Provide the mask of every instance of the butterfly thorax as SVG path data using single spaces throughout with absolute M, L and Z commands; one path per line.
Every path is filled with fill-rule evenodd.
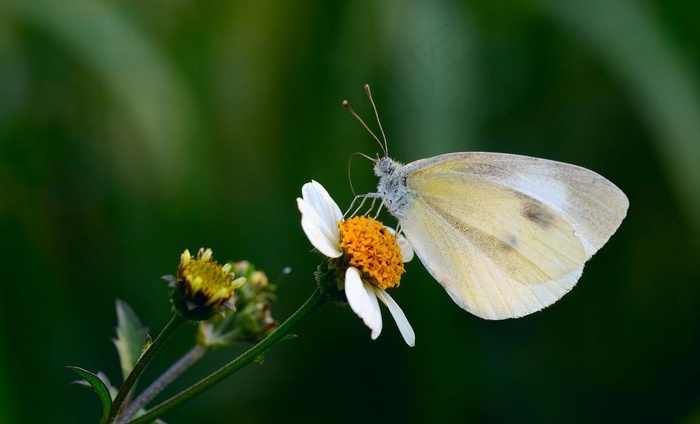
M 382 199 L 384 204 L 392 215 L 400 219 L 405 217 L 403 212 L 408 205 L 410 200 L 410 194 L 407 189 L 407 181 L 405 168 L 403 164 L 385 156 L 380 159 L 375 163 L 374 172 L 379 178 L 377 193 Z

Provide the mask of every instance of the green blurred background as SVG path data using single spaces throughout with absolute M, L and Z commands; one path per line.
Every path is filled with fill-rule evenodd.
M 579 164 L 603 174 L 626 192 L 632 206 L 619 231 L 588 265 L 577 288 L 551 308 L 523 319 L 487 323 L 459 309 L 416 260 L 409 265 L 400 290 L 392 292 L 417 332 L 416 348 L 407 348 L 385 311 L 385 330 L 377 341 L 347 307 L 326 306 L 296 328 L 300 337 L 275 349 L 260 366 L 252 366 L 163 418 L 170 423 L 205 422 L 305 423 L 374 421 L 569 422 L 700 422 L 700 70 L 700 3 L 691 0 L 493 1 L 268 2 L 199 0 L 0 0 L 0 243 L 2 301 L 0 311 L 0 422 L 97 423 L 100 413 L 96 396 L 69 383 L 75 378 L 64 365 L 104 371 L 119 384 L 118 360 L 113 346 L 115 297 L 127 301 L 156 334 L 170 315 L 164 274 L 174 273 L 181 251 L 208 246 L 219 260 L 249 259 L 275 279 L 286 265 L 294 269 L 281 285 L 273 314 L 280 320 L 290 315 L 313 290 L 312 272 L 320 261 L 301 231 L 295 201 L 304 182 L 320 180 L 344 209 L 353 198 L 346 171 L 353 151 L 374 155 L 378 146 L 340 105 L 347 98 L 369 122 L 373 119 L 361 86 L 371 83 L 394 158 L 406 162 L 440 153 L 479 150 L 524 154 Z M 182 329 L 145 375 L 152 379 L 189 347 L 195 329 Z M 233 348 L 216 352 L 173 385 L 175 391 L 230 359 L 242 349 Z M 352 180 L 357 192 L 370 192 L 376 183 L 367 160 L 353 160 Z

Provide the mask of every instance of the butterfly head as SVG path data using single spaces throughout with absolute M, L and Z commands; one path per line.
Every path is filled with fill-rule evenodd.
M 377 158 L 374 162 L 374 172 L 377 177 L 389 176 L 395 174 L 397 167 L 397 162 L 396 162 L 387 156 L 380 157 L 378 155 Z

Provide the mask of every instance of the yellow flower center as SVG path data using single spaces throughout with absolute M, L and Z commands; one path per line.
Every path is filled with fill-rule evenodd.
M 404 271 L 404 267 L 401 252 L 395 236 L 379 222 L 373 219 L 362 216 L 358 216 L 338 223 L 340 231 L 340 246 L 344 254 L 344 259 L 348 265 L 358 269 L 369 283 L 383 290 L 398 286 L 400 282 L 400 278 Z
M 199 251 L 197 258 L 191 258 L 187 250 L 181 259 L 178 271 L 178 277 L 183 283 L 184 297 L 196 304 L 216 307 L 228 301 L 240 284 L 234 280 L 233 275 L 230 270 L 230 265 L 221 265 L 211 258 L 211 250 Z

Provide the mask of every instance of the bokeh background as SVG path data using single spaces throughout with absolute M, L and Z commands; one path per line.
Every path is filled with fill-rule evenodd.
M 522 319 L 487 323 L 459 309 L 416 260 L 410 264 L 401 288 L 392 292 L 417 331 L 416 348 L 407 348 L 385 310 L 385 330 L 377 341 L 347 307 L 325 306 L 295 329 L 300 337 L 275 349 L 261 365 L 251 366 L 163 419 L 169 422 L 434 422 L 440 420 L 480 422 L 700 422 L 700 46 L 699 3 L 691 0 L 605 0 L 277 2 L 196 0 L 0 0 L 0 359 L 0 422 L 97 423 L 100 404 L 91 392 L 69 384 L 75 379 L 66 364 L 105 372 L 118 384 L 120 372 L 113 344 L 116 297 L 128 302 L 155 334 L 171 315 L 163 275 L 174 272 L 182 250 L 208 246 L 219 260 L 249 259 L 276 280 L 285 266 L 294 272 L 281 282 L 273 314 L 280 320 L 290 315 L 314 289 L 312 274 L 319 260 L 301 231 L 295 201 L 304 182 L 318 179 L 344 208 L 352 199 L 347 166 L 354 151 L 374 155 L 379 147 L 340 105 L 345 98 L 376 128 L 361 86 L 371 83 L 394 158 L 406 162 L 441 153 L 476 150 L 519 153 L 583 165 L 609 178 L 627 193 L 632 207 L 618 232 L 588 265 L 577 288 L 552 307 Z M 150 380 L 189 347 L 195 329 L 182 329 L 145 375 Z M 243 347 L 216 351 L 175 384 L 170 394 L 234 357 Z M 356 191 L 371 192 L 376 184 L 369 161 L 355 159 L 350 170 Z

